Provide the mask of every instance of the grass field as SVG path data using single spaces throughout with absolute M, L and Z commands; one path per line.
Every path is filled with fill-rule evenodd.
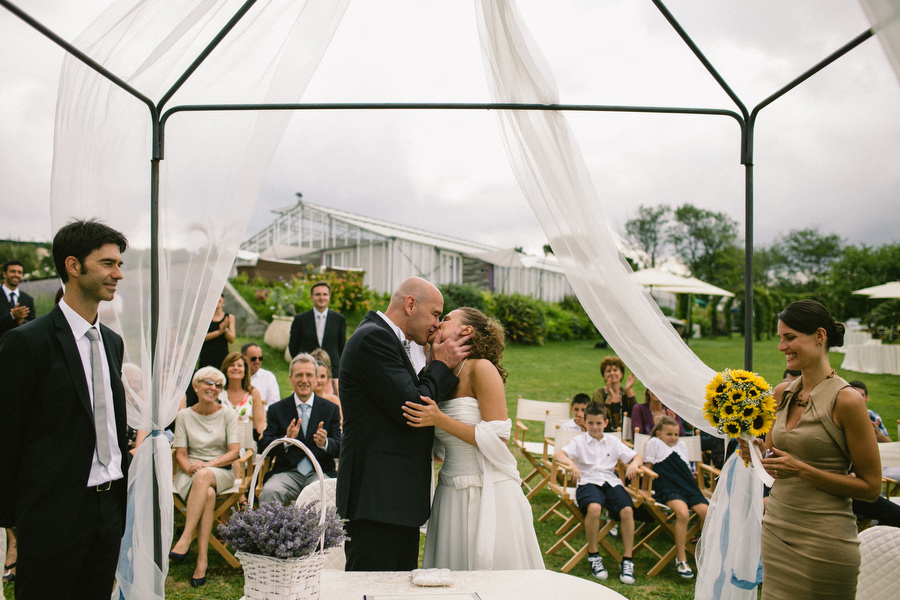
M 516 399 L 520 396 L 534 399 L 563 401 L 578 392 L 590 393 L 603 384 L 598 369 L 601 358 L 612 351 L 594 348 L 593 342 L 558 342 L 539 347 L 514 346 L 507 349 L 504 362 L 510 373 L 507 385 L 507 402 L 511 418 L 515 413 Z M 188 585 L 197 551 L 194 545 L 184 565 L 171 564 L 166 587 L 166 597 L 176 599 L 209 599 L 236 600 L 242 597 L 243 578 L 240 571 L 232 569 L 214 552 L 210 553 L 209 583 L 202 588 L 193 589 Z M 618 582 L 618 566 L 606 560 L 611 579 L 604 583 L 630 599 L 641 600 L 655 598 L 686 600 L 693 597 L 693 580 L 686 581 L 678 577 L 672 565 L 655 577 L 649 578 L 644 575 L 652 562 L 640 554 L 635 556 L 637 581 L 632 587 Z M 868 375 L 842 371 L 838 368 L 844 355 L 833 353 L 831 357 L 832 364 L 844 379 L 862 379 L 869 387 L 870 407 L 881 414 L 893 439 L 897 439 L 896 423 L 900 416 L 900 376 Z M 703 361 L 715 370 L 743 366 L 743 338 L 737 337 L 711 340 L 692 340 L 691 347 Z M 754 344 L 754 370 L 771 382 L 780 382 L 785 360 L 776 350 L 775 339 Z M 266 358 L 265 367 L 275 372 L 284 395 L 288 395 L 287 366 L 273 349 L 264 348 Z M 541 548 L 545 550 L 555 541 L 554 524 L 535 523 Z M 532 503 L 536 518 L 551 505 L 556 496 L 545 490 L 535 496 Z M 563 557 L 545 556 L 546 568 L 558 570 L 565 561 Z M 581 563 L 570 573 L 575 576 L 592 579 L 586 563 Z M 12 598 L 12 585 L 6 585 L 6 598 Z M 240 338 L 232 346 L 237 348 L 249 339 Z M 520 459 L 520 472 L 526 474 L 524 461 Z M 642 396 L 643 388 L 638 384 L 638 396 Z M 621 547 L 617 539 L 613 544 Z

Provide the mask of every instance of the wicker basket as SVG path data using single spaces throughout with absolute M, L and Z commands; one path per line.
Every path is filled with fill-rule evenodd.
M 243 568 L 245 581 L 244 586 L 245 600 L 317 600 L 319 596 L 321 570 L 325 559 L 325 552 L 320 550 L 305 557 L 284 559 L 242 552 L 235 553 Z M 320 480 L 324 480 L 324 475 L 319 464 L 310 450 L 297 440 L 292 438 L 281 438 L 274 441 L 260 454 L 249 488 L 248 508 L 252 508 L 258 475 L 265 457 L 271 450 L 284 444 L 291 444 L 297 446 L 307 454 Z M 320 522 L 322 529 L 318 546 L 321 550 L 324 545 L 324 528 L 326 517 L 325 486 L 320 486 L 322 490 Z

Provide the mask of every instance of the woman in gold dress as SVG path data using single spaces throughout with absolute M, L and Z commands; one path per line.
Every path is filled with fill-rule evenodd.
M 766 470 L 775 480 L 763 519 L 762 532 L 763 600 L 788 599 L 792 600 L 834 598 L 851 600 L 855 598 L 860 559 L 856 522 L 851 509 L 851 499 L 875 501 L 881 489 L 880 459 L 874 434 L 862 396 L 835 373 L 829 364 L 828 349 L 843 344 L 844 329 L 819 302 L 803 300 L 791 304 L 778 315 L 778 350 L 785 355 L 787 368 L 801 370 L 800 379 L 778 385 L 773 392 L 777 407 L 775 424 L 760 447 L 766 455 L 762 462 Z M 742 442 L 742 456 L 749 461 L 749 448 Z M 851 464 L 856 476 L 850 474 Z

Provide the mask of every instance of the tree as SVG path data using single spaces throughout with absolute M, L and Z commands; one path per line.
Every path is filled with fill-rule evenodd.
M 684 204 L 674 210 L 674 221 L 670 226 L 668 232 L 668 240 L 690 269 L 692 275 L 716 284 L 728 284 L 722 277 L 723 260 L 733 267 L 734 259 L 741 253 L 737 243 L 738 223 L 726 214 L 699 208 L 689 204 Z
M 872 302 L 865 296 L 852 295 L 853 290 L 882 284 L 891 281 L 900 280 L 900 242 L 881 246 L 877 248 L 849 246 L 844 247 L 840 257 L 831 263 L 828 279 L 829 285 L 822 290 L 823 302 L 836 317 L 844 319 L 854 316 L 862 316 L 868 314 Z
M 771 273 L 777 282 L 783 282 L 799 291 L 808 291 L 815 290 L 823 284 L 833 262 L 841 256 L 842 242 L 837 234 L 823 235 L 815 228 L 806 228 L 789 232 L 779 243 L 773 244 L 771 251 L 773 260 Z
M 636 217 L 626 222 L 625 227 L 629 239 L 650 258 L 651 267 L 656 267 L 656 259 L 659 255 L 666 242 L 665 228 L 670 212 L 669 206 L 646 207 L 642 205 L 638 208 Z

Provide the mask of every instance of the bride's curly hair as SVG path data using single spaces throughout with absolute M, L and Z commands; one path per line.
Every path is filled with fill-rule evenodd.
M 489 360 L 497 369 L 504 383 L 509 373 L 502 365 L 502 356 L 505 346 L 505 336 L 504 329 L 497 320 L 487 316 L 477 309 L 466 307 L 461 307 L 456 310 L 461 314 L 461 323 L 472 327 L 474 331 L 468 343 L 471 347 L 470 357 Z

